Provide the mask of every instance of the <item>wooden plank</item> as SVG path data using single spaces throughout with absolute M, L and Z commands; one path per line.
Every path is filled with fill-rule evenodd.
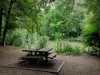
M 52 50 L 54 48 L 44 48 L 37 50 L 37 52 L 48 52 Z
M 52 53 L 48 55 L 48 58 L 54 59 L 52 58 L 56 57 L 56 53 Z
M 63 62 L 59 68 L 58 68 L 57 72 L 59 73 L 61 69 L 65 63 L 67 61 L 63 61 Z
M 24 52 L 34 52 L 42 48 L 33 48 L 35 49 L 25 50 L 21 50 Z
M 44 58 L 44 56 L 25 56 L 20 58 L 24 59 L 28 59 L 39 58 Z

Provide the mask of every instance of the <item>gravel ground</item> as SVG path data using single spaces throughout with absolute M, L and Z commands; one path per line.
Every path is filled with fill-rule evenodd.
M 86 56 L 66 56 L 58 55 L 55 59 L 67 60 L 66 61 L 66 62 L 62 68 L 59 74 L 60 75 L 100 75 L 100 57 Z M 0 75 L 56 75 L 56 74 L 45 72 L 35 71 L 29 70 L 17 69 L 11 68 L 7 68 L 1 67 L 2 66 L 6 64 L 14 62 L 18 60 L 18 58 L 26 54 L 21 51 L 22 50 L 24 49 L 22 48 L 17 48 L 9 46 L 4 47 L 0 46 L 0 69 Z

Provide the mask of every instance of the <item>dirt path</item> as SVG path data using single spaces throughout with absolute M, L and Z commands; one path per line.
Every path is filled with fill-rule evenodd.
M 100 59 L 99 57 L 87 56 L 65 56 L 59 55 L 55 58 L 57 59 L 66 60 L 66 62 L 62 68 L 59 74 L 60 75 L 100 75 Z M 12 61 L 14 62 L 18 60 L 18 57 L 22 56 L 26 53 L 24 53 L 20 50 L 22 50 L 21 48 L 17 48 L 8 46 L 4 47 L 1 46 L 0 49 L 0 66 L 1 66 L 8 63 L 12 63 Z M 36 71 L 26 70 L 18 69 L 8 68 L 0 67 L 0 75 L 55 75 L 55 74 L 44 72 Z
M 70 56 L 62 57 L 64 56 L 59 56 L 59 58 L 62 58 L 66 60 L 66 62 L 62 69 L 60 73 L 60 75 L 100 75 L 100 59 L 95 57 L 89 56 Z

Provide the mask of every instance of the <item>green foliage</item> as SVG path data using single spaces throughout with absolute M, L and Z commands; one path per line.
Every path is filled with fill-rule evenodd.
M 80 37 L 68 37 L 68 41 L 72 42 L 83 43 L 83 39 L 84 40 L 82 36 L 78 36 Z
M 86 0 L 86 9 L 87 7 L 86 19 L 85 17 L 87 26 L 84 27 L 83 31 L 83 35 L 85 38 L 85 44 L 92 47 L 91 52 L 90 50 L 90 54 L 95 55 L 99 55 L 100 54 L 99 50 L 100 52 L 99 47 L 100 49 L 100 38 L 99 40 L 100 36 L 100 20 L 99 22 L 100 18 L 100 15 L 99 17 L 100 13 L 100 4 L 99 6 L 100 2 L 99 0 Z
M 84 41 L 86 45 L 95 46 L 96 46 L 96 42 L 97 38 L 96 39 L 97 35 L 96 34 L 97 30 L 96 26 L 92 25 L 88 25 L 84 27 L 83 32 L 83 37 L 85 38 Z
M 80 55 L 84 53 L 84 50 L 83 52 L 82 48 L 75 46 L 77 47 L 74 47 L 69 43 L 67 41 L 63 41 L 60 39 L 61 40 L 57 40 L 57 47 L 55 51 L 59 54 L 67 54 Z
M 95 47 L 93 47 L 91 51 L 90 50 L 89 54 L 95 56 L 100 56 L 100 49 Z
M 51 10 L 45 15 L 43 20 L 44 20 L 42 24 L 43 24 L 43 27 L 41 29 L 42 32 L 46 35 L 54 39 L 61 37 L 63 37 L 64 30 L 65 32 L 66 30 L 66 24 L 65 24 L 68 17 L 69 17 L 70 13 L 71 12 L 73 8 L 72 9 L 73 5 L 73 1 L 72 3 L 73 0 L 69 0 L 65 1 L 67 0 L 61 0 L 63 1 L 56 0 L 54 3 L 53 8 L 54 6 L 53 10 L 51 7 Z
M 31 48 L 35 47 L 33 48 L 41 48 L 46 47 L 47 39 L 47 37 L 45 36 L 41 36 L 36 33 L 32 34 L 28 33 L 26 29 L 17 29 L 13 30 L 12 34 L 8 34 L 7 36 L 7 38 L 6 42 L 7 40 L 6 44 L 15 46 L 20 47 Z
M 83 36 L 85 39 L 84 40 L 85 44 L 89 46 L 96 47 L 100 48 L 100 39 L 99 41 L 100 36 L 97 28 L 95 25 L 88 25 L 84 27 L 83 32 Z M 94 50 L 96 49 L 92 49 Z M 92 52 L 93 52 L 93 51 L 92 50 Z M 94 51 L 94 52 L 95 52 L 96 51 Z
M 96 26 L 90 25 L 88 25 L 84 27 L 83 31 L 86 36 L 91 35 L 97 31 L 97 30 Z
M 84 53 L 86 53 L 93 56 L 100 56 L 100 48 L 98 48 L 94 46 L 95 47 L 91 46 L 93 47 L 88 47 L 88 50 L 84 50 L 87 52 Z
M 73 8 L 73 12 L 69 13 L 69 16 L 67 13 L 66 16 L 62 15 L 61 16 L 62 11 L 56 8 L 55 9 L 51 9 L 49 13 L 46 14 L 43 20 L 45 21 L 42 21 L 43 27 L 42 26 L 41 30 L 43 33 L 43 34 L 48 36 L 54 39 L 61 38 L 67 36 L 79 36 L 82 32 L 81 33 L 82 29 L 82 28 L 84 25 L 83 18 L 84 20 L 84 11 L 85 10 L 81 11 L 82 8 L 78 7 L 74 7 L 76 8 Z M 70 10 L 66 10 L 64 13 L 68 11 Z
M 34 36 L 33 40 L 34 38 L 34 47 L 39 48 L 47 47 L 46 46 L 48 40 L 46 36 L 41 36 L 36 33 L 32 36 Z
M 85 4 L 86 8 L 81 7 L 79 4 L 79 6 L 76 4 L 81 2 L 77 2 L 74 0 L 16 0 L 16 1 L 12 7 L 11 12 L 10 19 L 7 26 L 7 34 L 6 44 L 9 45 L 14 45 L 14 46 L 30 48 L 35 47 L 42 47 L 40 48 L 46 47 L 46 45 L 47 41 L 48 41 L 46 36 L 50 37 L 49 38 L 54 40 L 54 39 L 71 38 L 66 40 L 73 42 L 77 42 L 79 43 L 84 41 L 86 45 L 92 46 L 92 49 L 87 53 L 94 55 L 99 55 L 100 53 L 100 49 L 99 51 L 100 45 L 100 39 L 99 41 L 100 35 L 100 13 L 100 1 L 98 0 L 84 0 L 83 3 L 84 4 Z M 59 40 L 57 42 L 57 46 L 56 51 L 57 53 L 72 54 L 79 54 L 77 55 L 84 53 L 84 50 L 80 49 L 79 47 L 75 47 L 73 48 L 71 44 L 65 41 Z M 8 7 L 10 6 L 9 4 L 11 0 L 2 0 L 0 2 L 0 8 L 3 8 L 3 14 L 0 16 L 3 16 L 3 25 L 1 29 L 2 30 L 1 34 L 4 30 L 6 20 Z M 0 40 L 1 42 L 2 38 L 3 35 L 0 36 Z M 86 14 L 84 15 L 84 14 L 86 10 L 87 10 Z M 79 36 L 82 34 L 82 35 L 80 38 Z M 86 3 L 84 3 L 85 1 Z M 85 16 L 85 18 L 83 17 Z M 84 26 L 85 24 L 85 28 Z M 83 33 L 82 31 L 83 29 Z M 15 0 L 12 0 L 13 1 Z
M 7 40 L 6 44 L 11 45 L 17 46 L 18 47 L 19 47 L 23 46 L 21 47 L 25 46 L 26 36 L 27 38 L 27 32 L 28 34 L 27 30 L 23 29 L 16 29 L 12 31 L 12 35 L 10 31 L 9 33 L 11 34 L 7 34 L 7 38 L 6 42 Z
M 6 20 L 3 20 L 2 25 L 3 25 L 2 28 L 3 31 L 7 31 L 5 30 L 9 31 L 10 29 L 11 31 L 16 28 L 23 28 L 27 29 L 29 33 L 33 33 L 36 32 L 40 33 L 41 19 L 44 13 L 48 13 L 46 12 L 50 9 L 50 5 L 49 4 L 54 1 L 52 0 L 45 0 L 47 1 L 41 0 L 27 0 L 27 1 L 25 0 L 1 0 L 0 3 L 0 9 L 3 8 L 3 14 L 1 15 L 0 16 L 2 16 L 6 19 L 7 16 L 8 16 L 7 13 L 7 12 L 9 8 L 7 7 L 10 7 L 10 1 L 12 1 L 13 4 L 13 1 L 14 1 L 14 4 L 11 9 L 11 13 L 9 17 L 10 19 L 9 21 L 7 18 L 8 21 L 6 22 L 10 24 L 7 24 L 6 29 L 6 30 L 4 28 L 5 26 L 4 25 L 6 21 Z M 2 35 L 4 35 L 3 33 Z M 6 37 L 6 34 L 5 35 Z
M 87 25 L 84 29 L 84 31 L 83 29 L 84 33 L 83 36 L 84 34 L 87 40 L 88 45 L 92 46 L 96 46 L 96 47 L 100 48 L 100 45 L 98 37 L 99 39 L 100 37 L 100 33 L 99 35 L 100 31 L 100 24 L 99 20 L 100 16 L 97 16 L 100 14 L 100 10 L 98 9 L 100 6 L 99 5 L 100 1 L 96 0 L 92 1 L 94 0 L 86 0 L 87 4 L 86 2 L 87 5 L 86 5 L 88 9 L 87 13 L 88 11 L 86 19 L 87 23 Z

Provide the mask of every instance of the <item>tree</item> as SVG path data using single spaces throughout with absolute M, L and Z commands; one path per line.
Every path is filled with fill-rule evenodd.
M 7 28 L 9 23 L 11 12 L 12 7 L 15 2 L 15 0 L 11 0 L 10 3 L 7 14 L 5 27 L 4 30 L 3 36 L 2 45 L 4 45 L 6 36 Z
M 1 8 L 3 6 L 3 9 L 4 11 L 2 15 L 3 17 L 3 25 L 5 26 L 2 26 L 2 29 L 0 28 L 2 30 L 4 31 L 2 35 L 3 35 L 2 44 L 3 46 L 6 39 L 6 35 L 12 34 L 11 33 L 10 31 L 14 30 L 15 28 L 19 28 L 21 27 L 26 29 L 31 33 L 33 33 L 37 31 L 38 33 L 40 30 L 40 26 L 41 26 L 40 22 L 41 18 L 42 17 L 44 12 L 46 13 L 47 11 L 46 9 L 48 8 L 49 10 L 49 6 L 46 5 L 53 1 L 54 0 L 26 0 L 28 1 L 24 0 L 16 0 L 16 2 L 15 4 L 15 0 L 1 0 L 0 3 Z M 42 9 L 45 11 L 40 10 Z M 1 15 L 0 17 L 2 18 Z M 1 10 L 0 12 L 2 12 Z M 27 21 L 27 25 L 26 23 Z M 3 5 L 2 4 L 3 2 Z
M 2 24 L 2 20 L 3 12 L 3 8 L 0 8 L 0 36 L 1 36 Z
M 86 18 L 86 25 L 83 30 L 83 34 L 86 39 L 85 40 L 85 44 L 92 47 L 93 50 L 91 52 L 92 55 L 99 55 L 100 57 L 100 20 L 99 22 L 100 18 L 100 0 L 86 0 L 86 1 L 85 5 L 87 10 L 86 16 L 85 20 Z
M 1 43 L 1 38 L 2 26 L 3 14 L 3 5 L 5 0 L 1 0 L 0 3 L 0 45 Z
M 43 14 L 47 13 L 49 9 L 50 6 L 48 6 L 46 5 L 50 3 L 54 0 L 29 0 L 25 1 L 24 0 L 20 0 L 16 1 L 16 8 L 19 8 L 16 10 L 21 12 L 21 16 L 17 19 L 20 19 L 16 21 L 19 21 L 21 24 L 23 22 L 25 24 L 21 25 L 19 25 L 25 28 L 26 26 L 26 29 L 29 29 L 27 30 L 32 32 L 30 33 L 38 32 L 39 34 L 40 31 L 40 29 L 41 23 L 40 23 L 42 16 L 43 18 Z M 31 22 L 31 24 L 29 23 L 27 26 L 25 23 L 27 19 L 27 23 L 30 22 Z M 24 20 L 25 18 L 25 22 Z
M 84 9 L 81 7 L 76 6 L 74 2 L 74 0 L 70 1 L 72 0 L 66 0 L 68 1 L 64 0 L 61 1 L 57 0 L 56 0 L 55 5 L 54 3 L 54 8 L 50 8 L 52 9 L 45 15 L 43 21 L 44 19 L 43 23 L 43 27 L 42 29 L 44 34 L 48 35 L 46 36 L 57 37 L 55 36 L 59 37 L 63 37 L 67 35 L 68 37 L 70 33 L 74 32 L 77 33 L 73 35 L 78 36 L 81 34 L 81 29 L 82 31 L 81 27 L 83 26 L 84 13 Z
M 99 39 L 96 38 L 100 38 L 100 20 L 99 22 L 100 18 L 100 15 L 99 17 L 100 13 L 100 4 L 99 6 L 100 2 L 99 0 L 86 0 L 87 16 L 87 18 L 86 16 L 87 25 L 84 29 L 84 36 L 88 38 L 86 40 L 87 42 L 86 43 L 91 46 L 95 46 L 100 48 L 100 43 Z M 91 25 L 93 27 L 91 33 L 90 35 L 90 33 L 87 29 L 87 28 L 90 29 L 91 29 Z M 95 32 L 94 29 L 93 28 L 95 28 Z M 90 43 L 90 41 L 91 41 L 91 42 Z

